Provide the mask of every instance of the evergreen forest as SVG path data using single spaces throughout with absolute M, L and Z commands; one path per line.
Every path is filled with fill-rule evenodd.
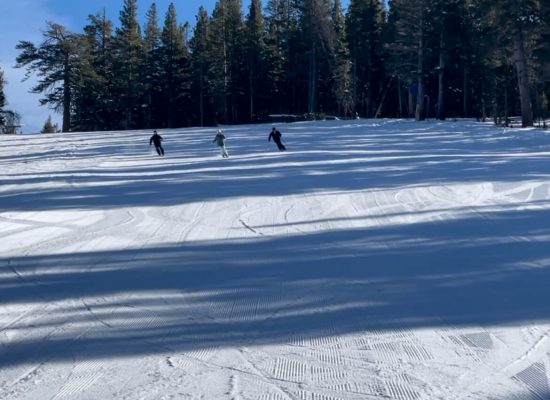
M 38 78 L 32 92 L 42 94 L 41 103 L 63 114 L 62 131 L 75 131 L 168 128 L 263 122 L 274 116 L 312 119 L 333 116 L 341 118 L 366 117 L 394 117 L 424 119 L 468 118 L 493 119 L 497 123 L 506 123 L 514 116 L 525 128 L 549 117 L 550 81 L 550 0 L 351 0 L 345 10 L 339 0 L 265 0 L 251 0 L 248 6 L 240 0 L 218 0 L 210 16 L 201 6 L 193 24 L 178 22 L 176 6 L 186 7 L 184 1 L 173 3 L 165 10 L 158 10 L 155 4 L 148 9 L 145 22 L 138 22 L 138 0 L 123 0 L 118 21 L 110 21 L 102 11 L 89 17 L 81 32 L 72 32 L 62 25 L 52 22 L 45 24 L 41 43 L 19 41 L 16 65 Z

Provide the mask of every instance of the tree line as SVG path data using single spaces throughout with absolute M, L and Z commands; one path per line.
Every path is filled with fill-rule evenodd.
M 141 27 L 137 18 L 138 0 L 124 0 L 117 28 L 102 12 L 90 16 L 82 32 L 71 32 L 60 24 L 48 23 L 41 44 L 19 41 L 17 65 L 38 76 L 38 82 L 32 90 L 43 95 L 41 103 L 63 113 L 62 130 L 105 130 L 173 127 L 259 122 L 274 114 L 297 114 L 312 118 L 322 115 L 381 117 L 439 118 L 460 117 L 494 118 L 496 122 L 505 121 L 512 115 L 522 115 L 522 126 L 531 126 L 537 118 L 548 118 L 550 90 L 550 1 L 544 0 L 392 0 L 351 0 L 345 13 L 340 0 L 268 0 L 264 8 L 260 0 L 251 0 L 245 16 L 240 0 L 218 0 L 210 16 L 202 6 L 198 11 L 194 27 L 178 22 L 175 3 L 170 4 L 161 26 L 156 4 L 152 4 Z
M 11 134 L 16 134 L 20 125 L 21 116 L 15 111 L 7 108 L 7 100 L 4 91 L 4 87 L 6 83 L 3 70 L 0 67 L 0 133 Z

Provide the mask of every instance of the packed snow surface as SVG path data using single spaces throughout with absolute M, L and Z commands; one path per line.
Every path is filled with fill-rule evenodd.
M 223 127 L 230 158 L 223 160 L 213 141 L 215 128 L 162 130 L 167 156 L 159 158 L 149 147 L 150 131 L 103 132 L 0 137 L 0 399 L 174 399 L 341 400 L 370 399 L 550 399 L 550 136 L 545 131 L 496 128 L 492 125 L 465 121 L 443 123 L 381 120 L 356 120 L 278 124 L 288 151 L 280 152 L 267 140 L 271 125 Z

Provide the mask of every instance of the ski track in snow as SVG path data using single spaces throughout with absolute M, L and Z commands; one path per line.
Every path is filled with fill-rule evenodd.
M 212 155 L 212 129 L 194 128 L 162 131 L 166 144 L 166 157 L 156 157 L 147 146 L 150 132 L 74 133 L 51 136 L 5 136 L 0 145 L 0 399 L 225 399 L 229 400 L 484 399 L 549 399 L 550 395 L 550 300 L 545 292 L 549 281 L 550 137 L 543 131 L 502 130 L 489 125 L 464 121 L 442 123 L 381 120 L 356 120 L 281 124 L 288 152 L 264 151 L 271 125 L 225 126 L 231 158 Z

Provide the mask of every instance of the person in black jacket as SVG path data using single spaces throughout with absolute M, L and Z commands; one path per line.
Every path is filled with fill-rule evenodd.
M 269 133 L 268 141 L 271 141 L 272 137 L 273 139 L 273 140 L 276 144 L 279 150 L 282 151 L 286 150 L 286 147 L 282 144 L 281 139 L 282 135 L 274 126 L 273 128 L 270 134 Z
M 164 156 L 164 150 L 161 143 L 164 139 L 158 134 L 156 130 L 155 130 L 153 135 L 151 136 L 150 141 L 150 147 L 154 142 L 155 148 L 159 156 Z

